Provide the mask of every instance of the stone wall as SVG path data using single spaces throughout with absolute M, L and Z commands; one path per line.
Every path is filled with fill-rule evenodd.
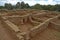
M 56 17 L 51 20 L 50 23 L 50 24 L 52 28 L 57 30 L 60 31 L 60 24 L 54 22 L 57 18 L 60 17 L 60 16 L 56 16 Z M 54 20 L 54 21 L 53 21 L 53 20 Z
M 46 20 L 46 21 L 42 23 L 34 28 L 32 28 L 30 32 L 30 36 L 33 37 L 38 33 L 39 33 L 47 28 L 49 23 L 49 20 Z
M 4 21 L 0 16 L 1 21 L 0 19 L 2 27 L 7 29 L 6 30 L 9 34 L 10 32 L 10 36 L 11 34 L 13 38 L 14 37 L 16 40 L 20 40 L 19 39 L 16 35 L 15 31 L 10 28 Z
M 30 37 L 34 37 L 37 33 L 39 33 L 47 28 L 49 23 L 54 19 L 58 18 L 60 16 L 56 16 L 54 17 L 49 19 L 37 26 L 36 26 L 30 30 Z M 60 25 L 56 25 L 57 26 L 60 28 L 59 26 L 60 26 Z

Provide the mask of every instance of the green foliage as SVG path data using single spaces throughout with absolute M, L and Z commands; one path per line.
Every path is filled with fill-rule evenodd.
M 5 8 L 10 10 L 13 9 L 12 6 L 12 4 L 8 3 L 10 4 L 6 3 L 5 4 Z
M 60 4 L 52 5 L 44 5 L 36 4 L 32 6 L 30 6 L 27 2 L 26 4 L 23 2 L 17 2 L 17 4 L 15 5 L 13 5 L 9 3 L 5 3 L 5 5 L 4 6 L 0 6 L 0 9 L 5 9 L 3 8 L 11 10 L 12 9 L 34 9 L 45 10 L 56 11 L 60 11 Z
M 4 9 L 4 6 L 0 6 L 0 9 Z
M 25 5 L 25 8 L 30 8 L 29 4 L 27 2 Z
M 40 4 L 37 4 L 35 5 L 31 8 L 36 9 L 40 9 L 41 11 L 42 7 Z
M 25 3 L 23 2 L 21 2 L 21 9 L 24 9 L 25 7 Z
M 20 2 L 17 2 L 16 7 L 18 9 L 22 8 L 21 7 L 21 6 Z

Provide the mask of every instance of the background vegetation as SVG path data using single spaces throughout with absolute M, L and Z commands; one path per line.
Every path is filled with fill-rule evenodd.
M 60 11 L 60 4 L 52 5 L 44 5 L 36 4 L 32 6 L 30 6 L 27 2 L 26 4 L 23 2 L 19 3 L 21 2 L 19 2 L 18 1 L 16 5 L 13 5 L 9 3 L 5 3 L 5 5 L 4 6 L 0 6 L 0 9 L 6 9 L 10 10 L 15 9 L 36 9 L 43 10 L 56 11 Z

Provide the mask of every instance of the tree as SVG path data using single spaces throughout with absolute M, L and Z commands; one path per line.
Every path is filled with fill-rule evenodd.
M 56 6 L 54 5 L 52 5 L 50 9 L 50 11 L 55 11 L 56 10 Z
M 40 4 L 36 4 L 32 7 L 35 9 L 42 9 L 41 5 Z
M 17 2 L 16 7 L 18 9 L 22 8 L 21 7 L 21 6 L 20 2 Z
M 5 3 L 5 7 L 7 10 L 8 6 L 8 3 Z
M 0 6 L 0 9 L 4 9 L 4 6 Z
M 6 3 L 5 4 L 5 8 L 10 10 L 13 9 L 12 6 L 12 4 L 8 3 L 10 4 Z
M 49 5 L 46 5 L 45 10 L 51 10 L 49 9 L 53 6 Z
M 21 9 L 24 9 L 25 7 L 25 3 L 23 2 L 21 2 Z
M 25 5 L 25 8 L 30 8 L 29 4 L 27 2 Z
M 60 4 L 56 4 L 55 7 L 56 7 L 56 11 L 60 11 Z

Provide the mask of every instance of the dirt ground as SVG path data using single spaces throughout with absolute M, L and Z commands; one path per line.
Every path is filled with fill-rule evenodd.
M 48 28 L 42 32 L 38 34 L 33 38 L 30 40 L 60 40 L 60 32 L 55 30 L 51 28 Z
M 23 12 L 21 12 L 22 10 L 18 10 L 18 11 L 8 11 L 8 12 L 5 12 L 5 15 L 0 15 L 1 16 L 1 18 L 0 18 L 0 40 L 21 40 L 16 35 L 18 35 L 19 33 L 22 33 L 22 32 L 27 32 L 27 31 L 30 31 L 31 28 L 33 28 L 39 25 L 41 23 L 45 22 L 47 19 L 52 18 L 58 15 L 58 14 L 49 14 L 48 12 L 45 12 L 43 11 L 41 12 L 41 11 L 32 11 L 32 10 L 30 10 L 28 11 L 28 10 L 26 10 L 25 11 L 23 10 Z M 44 31 L 41 32 L 36 35 L 29 40 L 60 40 L 60 32 L 52 28 L 51 28 L 51 26 L 48 26 L 48 28 L 47 28 Z M 24 22 L 25 20 L 23 21 L 23 24 L 21 24 L 21 19 L 23 20 L 22 18 L 24 18 L 25 19 L 25 16 L 23 15 L 30 14 L 29 16 L 26 17 L 26 18 L 28 21 L 27 22 Z M 60 24 L 60 19 L 54 19 L 52 22 L 55 22 L 56 24 Z M 14 18 L 14 17 L 9 18 L 8 16 L 14 16 L 14 15 L 16 16 L 16 15 L 19 15 L 19 16 L 24 16 L 24 17 L 16 17 Z M 14 27 L 20 30 L 19 31 L 15 32 L 15 29 L 13 28 L 14 25 L 17 25 Z M 8 23 L 4 23 L 4 21 L 8 20 L 11 24 L 8 25 Z M 8 18 L 6 18 L 6 19 L 2 18 L 3 17 L 7 16 Z M 11 26 L 11 29 L 9 25 L 14 24 L 14 25 Z M 33 17 L 34 14 L 39 14 L 39 15 L 36 15 Z M 37 24 L 33 25 L 34 23 L 40 23 L 36 25 Z M 31 16 L 31 19 L 28 18 Z M 32 22 L 30 21 L 32 19 L 33 20 Z M 1 12 L 1 13 L 4 13 L 4 12 Z M 51 11 L 50 13 L 52 13 Z M 32 13 L 32 15 L 30 13 Z M 19 36 L 21 36 L 20 34 Z M 41 13 L 39 14 L 39 13 Z M 40 14 L 42 14 L 40 15 Z M 11 14 L 10 13 L 11 13 Z M 2 18 L 2 19 L 1 18 Z M 40 19 L 40 20 L 39 20 Z M 2 22 L 3 21 L 3 22 Z M 14 29 L 14 30 L 13 29 Z M 23 36 L 23 35 L 22 35 Z M 26 38 L 26 37 L 25 38 Z

